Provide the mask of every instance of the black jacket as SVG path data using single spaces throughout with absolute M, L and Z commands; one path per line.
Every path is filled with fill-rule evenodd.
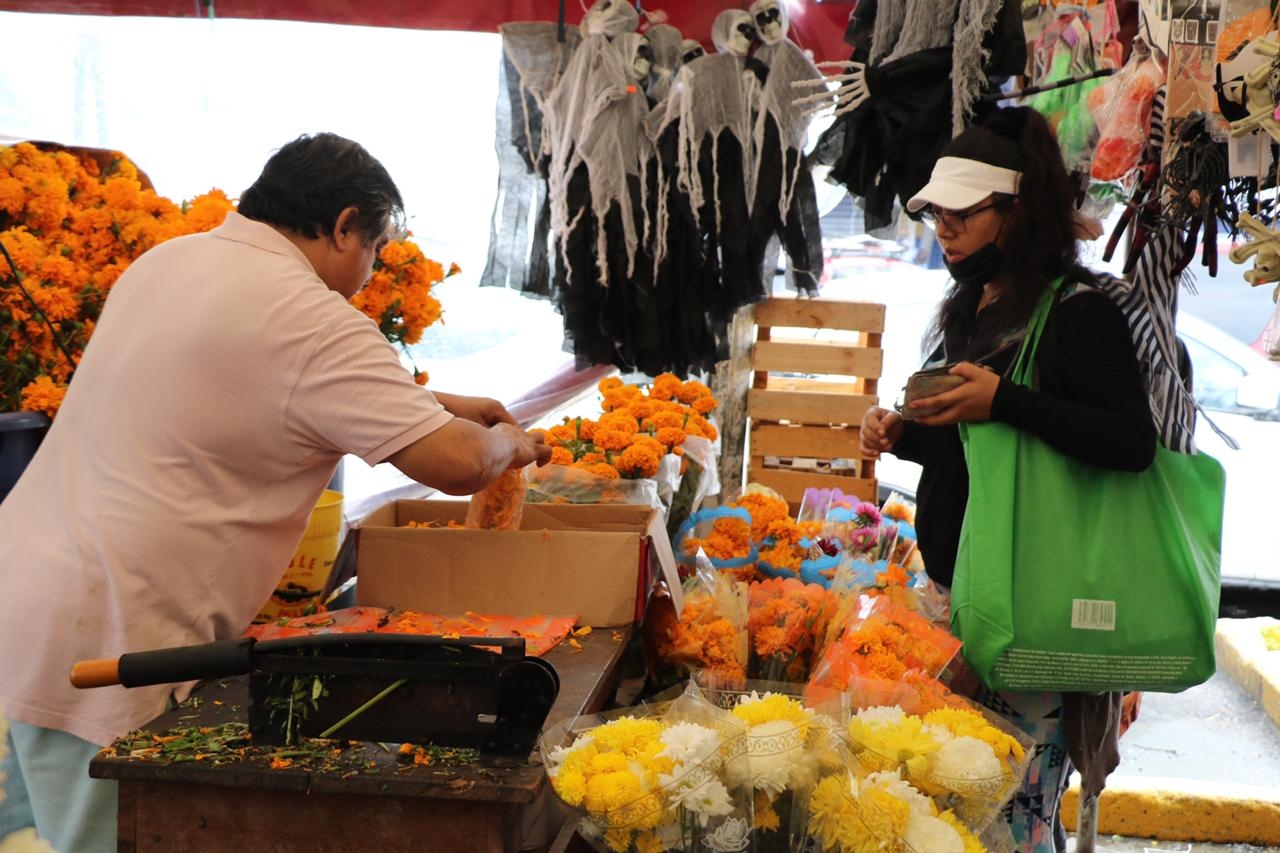
M 1027 388 L 1002 377 L 992 404 L 991 419 L 1028 431 L 1063 453 L 1090 465 L 1136 472 L 1147 469 L 1154 457 L 1157 439 L 1144 382 L 1124 315 L 1105 293 L 1085 287 L 1058 299 L 1047 320 L 1035 358 L 1036 388 Z M 957 426 L 931 427 L 908 421 L 892 452 L 900 458 L 920 464 L 923 468 L 917 492 L 917 538 L 929 576 L 942 586 L 951 586 L 959 537 L 968 497 L 969 477 Z M 930 361 L 974 361 L 1006 376 L 1022 338 L 1002 339 L 1001 329 L 1008 327 L 1007 317 L 1002 321 L 997 301 L 981 312 L 952 324 Z

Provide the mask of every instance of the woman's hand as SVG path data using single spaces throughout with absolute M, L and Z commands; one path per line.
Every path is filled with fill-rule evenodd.
M 992 402 L 1001 378 L 992 371 L 968 362 L 962 362 L 951 368 L 949 374 L 963 377 L 966 381 L 957 387 L 935 395 L 915 400 L 908 406 L 908 410 L 937 410 L 932 414 L 913 417 L 915 421 L 927 426 L 937 426 L 968 422 L 982 422 L 990 419 Z
M 903 420 L 899 414 L 891 410 L 873 406 L 865 414 L 859 431 L 860 452 L 863 459 L 878 459 L 882 452 L 890 452 L 902 434 L 904 426 Z

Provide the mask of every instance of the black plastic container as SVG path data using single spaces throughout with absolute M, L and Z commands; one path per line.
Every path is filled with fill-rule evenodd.
M 48 430 L 51 421 L 45 414 L 32 412 L 0 413 L 0 501 L 3 501 L 19 478 L 36 451 Z

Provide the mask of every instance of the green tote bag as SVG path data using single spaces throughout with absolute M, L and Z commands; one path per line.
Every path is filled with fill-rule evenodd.
M 1072 691 L 1134 690 L 1176 692 L 1207 680 L 1215 672 L 1214 635 L 1220 589 L 1219 575 L 1225 477 L 1221 464 L 1205 454 L 1179 454 L 1158 445 L 1154 463 L 1142 473 L 1114 471 L 1086 464 L 1056 451 L 1033 434 L 998 422 L 960 425 L 971 484 L 951 591 L 952 629 L 962 641 L 965 660 L 994 689 Z M 1013 370 L 1012 381 L 1030 385 L 1036 347 L 1060 283 L 1055 283 L 1033 316 Z

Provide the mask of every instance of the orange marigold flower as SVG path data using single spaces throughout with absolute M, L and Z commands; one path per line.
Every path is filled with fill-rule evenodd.
M 49 376 L 41 375 L 21 390 L 21 406 L 23 410 L 43 413 L 51 418 L 55 417 L 66 393 L 66 386 L 55 383 Z
M 576 433 L 572 426 L 562 424 L 553 426 L 548 430 L 546 438 L 548 443 L 555 442 L 564 443 L 572 441 L 576 439 Z
M 704 397 L 709 397 L 711 394 L 710 389 L 704 384 L 695 380 L 689 380 L 682 383 L 675 396 L 682 403 L 689 404 L 698 399 Z
M 595 464 L 603 463 L 607 461 L 605 455 L 596 451 L 591 451 L 582 455 L 578 461 L 581 466 L 589 466 Z
M 714 410 L 718 405 L 717 401 L 712 396 L 706 396 L 695 399 L 690 405 L 699 415 L 705 415 Z
M 642 444 L 635 444 L 625 449 L 614 465 L 624 477 L 633 478 L 647 478 L 655 476 L 659 467 L 660 457 L 650 448 Z
M 681 429 L 669 427 L 658 429 L 656 436 L 657 440 L 666 446 L 673 447 L 683 443 L 686 437 L 686 433 Z
M 631 445 L 631 436 L 623 432 L 605 428 L 603 425 L 595 431 L 593 441 L 596 446 L 604 450 L 613 451 L 619 451 Z
M 550 464 L 565 465 L 572 465 L 574 461 L 572 454 L 569 450 L 563 447 L 553 447 L 550 459 Z
M 623 385 L 622 380 L 616 376 L 611 376 L 603 379 L 598 383 L 598 390 L 603 394 L 611 390 L 619 388 Z

